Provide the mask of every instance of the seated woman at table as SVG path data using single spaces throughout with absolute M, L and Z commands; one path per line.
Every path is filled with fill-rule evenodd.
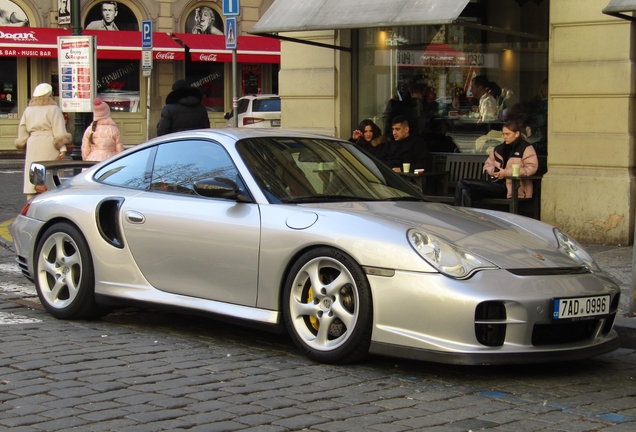
M 386 144 L 390 141 L 387 137 L 382 135 L 380 128 L 370 119 L 364 119 L 359 125 L 357 129 L 353 131 L 352 136 L 349 140 L 350 142 L 354 143 L 376 157 L 382 160 L 387 151 L 387 147 Z
M 458 182 L 455 193 L 455 206 L 472 207 L 472 201 L 484 198 L 512 198 L 512 180 L 504 178 L 512 175 L 512 164 L 520 164 L 519 176 L 530 176 L 536 174 L 538 167 L 538 159 L 534 147 L 529 143 L 523 140 L 519 126 L 516 122 L 507 122 L 503 127 L 502 131 L 504 142 L 493 149 L 485 163 L 484 172 L 488 180 L 463 179 Z M 521 180 L 521 185 L 518 190 L 518 198 L 532 198 L 532 180 Z

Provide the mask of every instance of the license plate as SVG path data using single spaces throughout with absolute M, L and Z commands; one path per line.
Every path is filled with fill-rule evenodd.
M 566 319 L 571 319 L 609 315 L 610 295 L 602 295 L 604 296 L 585 297 L 558 299 L 554 299 L 553 319 L 557 320 Z
M 271 127 L 280 127 L 281 125 L 281 121 L 279 120 L 271 120 Z

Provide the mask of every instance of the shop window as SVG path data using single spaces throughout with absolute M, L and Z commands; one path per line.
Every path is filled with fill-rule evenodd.
M 105 1 L 96 4 L 91 8 L 86 16 L 84 23 L 84 28 L 90 30 L 122 30 L 139 31 L 139 26 L 138 19 L 130 8 L 120 2 L 112 1 Z
M 358 31 L 358 110 L 356 122 L 367 118 L 373 120 L 387 136 L 391 137 L 391 118 L 397 115 L 406 115 L 411 121 L 411 133 L 420 133 L 430 142 L 445 141 L 443 135 L 450 136 L 463 153 L 486 153 L 502 141 L 501 130 L 505 121 L 516 120 L 540 154 L 547 152 L 547 104 L 545 91 L 548 73 L 548 54 L 549 2 L 527 2 L 523 11 L 515 1 L 492 9 L 488 9 L 486 4 L 476 4 L 480 9 L 466 9 L 456 24 L 362 29 Z M 482 76 L 487 78 L 487 91 L 492 97 L 487 105 L 493 109 L 479 111 L 482 89 L 473 88 L 473 77 Z M 432 151 L 440 151 L 433 146 Z
M 139 61 L 133 60 L 97 60 L 97 78 L 96 82 L 97 92 L 97 96 L 109 105 L 112 112 L 140 112 L 140 80 Z
M 0 58 L 0 118 L 18 118 L 17 113 L 17 58 Z
M 216 10 L 208 6 L 198 6 L 188 16 L 186 20 L 186 27 L 185 29 L 186 33 L 199 34 L 211 34 L 224 35 L 224 26 L 222 18 Z
M 224 112 L 224 63 L 193 61 L 187 58 L 186 63 L 186 79 L 194 87 L 198 88 L 203 94 L 203 98 L 202 102 L 209 112 Z

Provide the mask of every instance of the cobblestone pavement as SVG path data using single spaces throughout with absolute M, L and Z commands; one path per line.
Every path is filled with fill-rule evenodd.
M 548 365 L 481 367 L 452 366 L 376 357 L 355 365 L 337 366 L 317 364 L 301 354 L 286 335 L 276 335 L 207 319 L 133 308 L 117 310 L 97 321 L 58 321 L 42 310 L 32 284 L 20 275 L 10 249 L 0 247 L 0 427 L 14 431 L 298 431 L 478 431 L 598 431 L 615 432 L 636 430 L 636 350 L 622 349 L 590 360 Z M 632 277 L 625 277 L 632 249 L 598 245 L 592 252 L 600 265 L 622 285 L 630 286 Z

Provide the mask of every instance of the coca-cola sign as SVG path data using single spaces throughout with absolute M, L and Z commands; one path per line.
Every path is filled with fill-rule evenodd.
M 217 62 L 217 54 L 203 54 L 203 53 L 199 55 L 199 61 Z
M 0 39 L 7 39 L 17 41 L 39 41 L 35 36 L 34 32 L 26 32 L 8 33 L 0 31 Z
M 157 52 L 155 56 L 155 59 L 160 60 L 175 60 L 175 53 L 173 52 Z

